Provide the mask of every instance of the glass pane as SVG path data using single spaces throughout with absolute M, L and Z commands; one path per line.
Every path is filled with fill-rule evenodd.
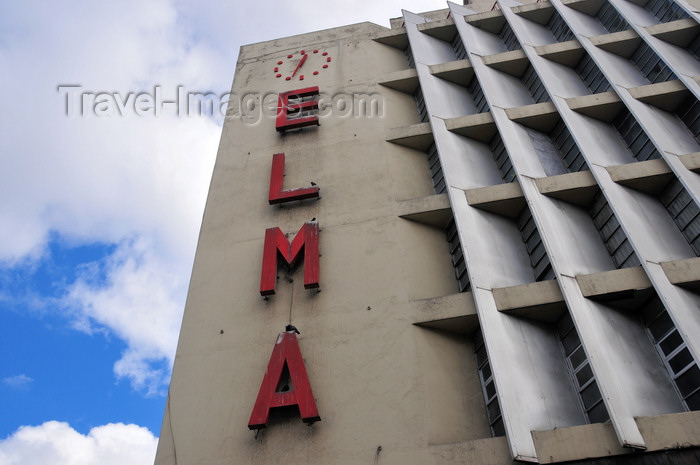
M 593 378 L 593 374 L 589 364 L 587 364 L 579 370 L 576 374 L 576 378 L 578 383 L 580 387 L 584 386 L 585 384 Z
M 500 416 L 500 410 L 497 399 L 492 400 L 487 406 L 487 410 L 489 419 L 490 421 L 494 421 L 496 419 Z
M 653 321 L 649 328 L 655 340 L 658 341 L 674 327 L 674 325 L 668 313 L 664 311 L 664 313 L 657 318 L 657 319 Z
M 700 410 L 700 390 L 698 390 L 686 399 L 686 403 L 689 409 L 689 410 L 693 411 Z
M 597 386 L 597 383 L 593 382 L 587 387 L 581 391 L 581 395 L 584 405 L 585 409 L 588 410 L 594 405 L 602 398 Z
M 700 370 L 696 364 L 676 379 L 676 383 L 682 396 L 685 398 L 691 394 L 700 386 Z
M 493 397 L 496 393 L 495 385 L 493 381 L 490 381 L 486 386 L 486 394 L 488 399 L 492 399 Z
M 669 360 L 669 364 L 672 369 L 674 374 L 677 374 L 689 365 L 694 362 L 693 358 L 687 348 L 684 348 L 677 354 Z
M 490 369 L 490 365 L 491 364 L 487 363 L 482 367 L 481 372 L 484 380 L 486 380 L 490 379 L 492 374 Z
M 577 369 L 582 363 L 586 361 L 586 355 L 584 350 L 582 346 L 581 346 L 573 352 L 570 357 L 570 361 L 573 369 Z
M 664 354 L 666 357 L 684 343 L 678 331 L 674 329 L 667 337 L 660 341 L 659 346 Z
M 482 345 L 476 352 L 477 362 L 478 366 L 480 366 L 485 362 L 487 361 L 487 356 L 486 349 L 484 345 Z
M 493 436 L 496 437 L 505 436 L 505 431 L 503 422 L 502 418 L 499 418 L 491 427 Z
M 592 423 L 603 423 L 609 420 L 609 415 L 605 406 L 604 402 L 601 401 L 591 409 L 588 412 L 589 421 Z
M 566 356 L 568 356 L 580 345 L 580 341 L 578 336 L 575 330 L 571 330 L 567 335 L 562 338 L 562 343 L 564 347 Z

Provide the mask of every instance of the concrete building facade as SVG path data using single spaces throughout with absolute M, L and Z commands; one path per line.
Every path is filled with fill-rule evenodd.
M 364 23 L 242 46 L 200 235 L 155 464 L 510 464 L 515 463 L 696 464 L 700 459 L 700 14 L 700 4 L 683 0 L 557 0 L 530 2 L 498 1 L 449 4 L 442 10 L 392 19 L 390 28 Z M 261 407 L 268 417 L 256 419 L 254 408 Z

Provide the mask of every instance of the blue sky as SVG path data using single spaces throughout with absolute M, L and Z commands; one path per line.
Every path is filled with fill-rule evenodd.
M 447 7 L 441 0 L 365 2 L 345 1 L 232 2 L 168 0 L 106 2 L 73 0 L 56 2 L 30 0 L 0 3 L 0 83 L 4 92 L 0 123 L 0 413 L 0 465 L 74 465 L 152 465 L 200 222 L 223 122 L 221 115 L 178 114 L 174 111 L 138 114 L 129 96 L 159 88 L 166 99 L 176 95 L 178 86 L 193 92 L 225 94 L 230 87 L 240 45 L 363 21 L 385 25 L 404 8 L 417 12 Z M 85 94 L 118 96 L 127 102 L 126 109 L 89 107 L 87 113 L 67 115 L 65 85 L 76 85 Z

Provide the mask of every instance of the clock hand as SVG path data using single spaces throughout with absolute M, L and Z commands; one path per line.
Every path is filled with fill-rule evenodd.
M 308 57 L 308 54 L 305 54 L 300 61 L 291 76 L 293 78 L 301 67 L 302 67 L 304 63 Z

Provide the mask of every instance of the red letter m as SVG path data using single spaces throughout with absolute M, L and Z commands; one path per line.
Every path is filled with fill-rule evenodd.
M 278 227 L 266 229 L 265 236 L 260 291 L 263 296 L 275 294 L 278 255 L 281 256 L 290 267 L 294 267 L 301 257 L 301 251 L 304 250 L 304 288 L 309 289 L 319 287 L 319 263 L 318 224 L 314 221 L 305 223 L 301 228 L 291 243 L 286 238 L 283 232 Z

